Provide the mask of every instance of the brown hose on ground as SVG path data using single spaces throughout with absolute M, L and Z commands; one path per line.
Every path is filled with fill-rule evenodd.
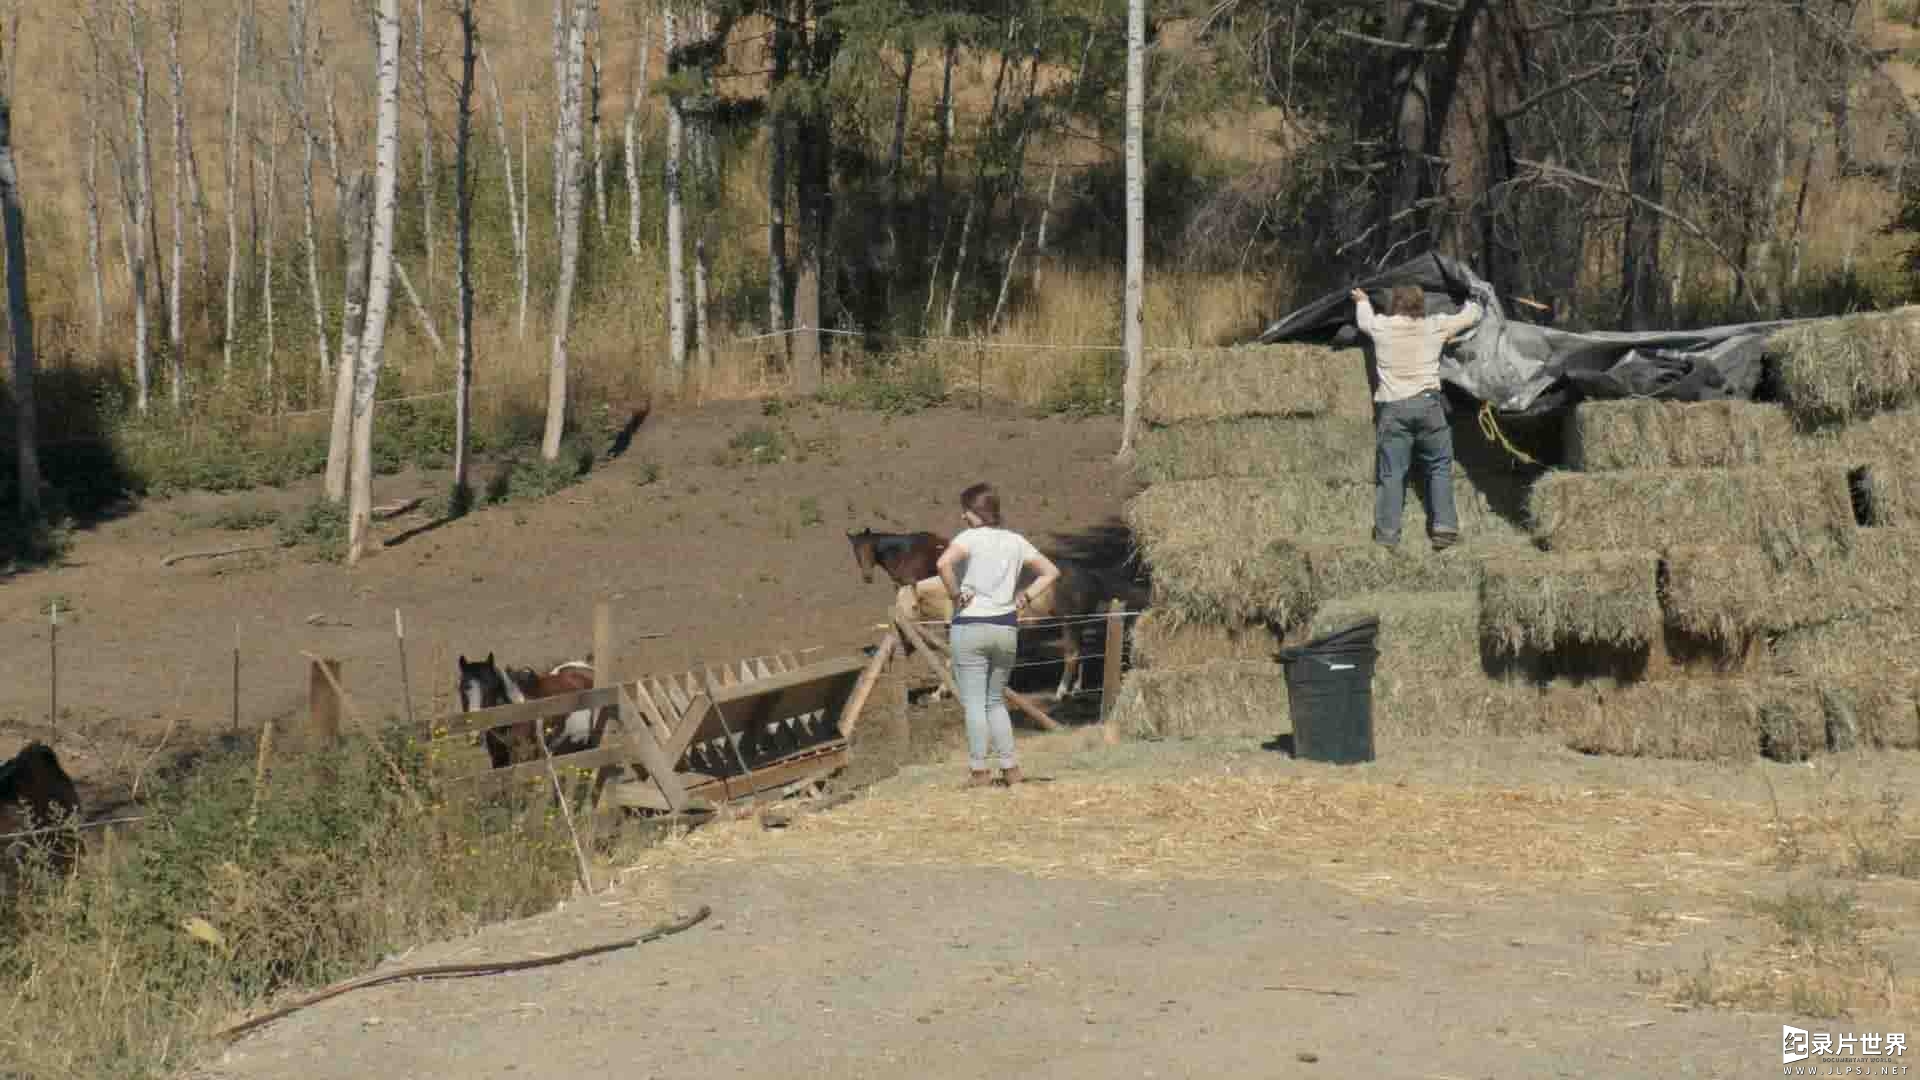
M 710 906 L 703 904 L 698 911 L 676 922 L 663 923 L 636 937 L 587 947 L 551 956 L 512 961 L 424 966 L 376 975 L 365 976 L 339 983 L 275 1011 L 234 1025 L 217 1032 L 214 1037 L 230 1041 L 243 1034 L 303 1009 L 351 991 L 403 980 L 488 975 L 541 967 L 635 946 L 685 931 L 704 920 L 711 914 Z

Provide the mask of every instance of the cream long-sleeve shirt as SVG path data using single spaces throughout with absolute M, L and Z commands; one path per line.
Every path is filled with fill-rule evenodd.
M 1459 313 L 1416 319 L 1404 316 L 1377 315 L 1364 295 L 1356 301 L 1356 327 L 1374 341 L 1379 380 L 1373 399 L 1382 403 L 1407 399 L 1425 391 L 1440 389 L 1438 360 L 1446 343 L 1477 324 L 1484 311 L 1478 302 L 1470 300 Z

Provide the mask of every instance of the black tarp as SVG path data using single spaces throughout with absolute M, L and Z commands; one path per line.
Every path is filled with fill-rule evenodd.
M 1489 286 L 1458 261 L 1430 252 L 1354 284 L 1368 291 L 1377 310 L 1384 310 L 1385 292 L 1398 285 L 1417 285 L 1425 291 L 1430 315 L 1459 311 L 1476 291 L 1487 313 L 1476 327 L 1452 343 L 1441 358 L 1441 378 L 1502 413 L 1538 416 L 1561 409 L 1580 399 L 1638 397 L 1684 401 L 1752 398 L 1761 383 L 1764 343 L 1771 333 L 1794 320 L 1738 324 L 1687 331 L 1578 333 L 1510 320 Z M 1345 346 L 1363 343 L 1353 323 L 1353 305 L 1345 289 L 1322 297 L 1275 322 L 1256 339 L 1261 344 L 1300 341 Z

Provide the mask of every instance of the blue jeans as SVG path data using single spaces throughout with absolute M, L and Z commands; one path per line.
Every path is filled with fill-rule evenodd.
M 970 770 L 977 772 L 987 771 L 989 754 L 996 756 L 1001 770 L 1014 768 L 1016 763 L 1012 728 L 1004 693 L 1016 657 L 1017 631 L 1013 626 L 985 623 L 963 623 L 952 625 L 949 633 L 955 686 L 964 708 Z
M 1452 483 L 1453 450 L 1444 400 L 1438 393 L 1429 391 L 1401 401 L 1381 403 L 1376 406 L 1376 487 L 1374 540 L 1388 545 L 1399 543 L 1408 469 L 1417 468 L 1424 482 L 1429 536 L 1457 536 L 1459 528 Z

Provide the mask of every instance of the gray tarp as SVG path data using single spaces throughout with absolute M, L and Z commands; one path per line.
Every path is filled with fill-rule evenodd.
M 1753 397 L 1761 378 L 1764 343 L 1773 331 L 1796 320 L 1738 324 L 1691 331 L 1577 333 L 1509 320 L 1497 297 L 1493 297 L 1479 326 L 1454 342 L 1441 359 L 1441 379 L 1502 412 L 1521 415 L 1549 413 L 1582 398 L 1643 397 L 1687 401 Z M 1369 292 L 1377 310 L 1384 310 L 1385 291 L 1397 285 L 1419 285 L 1426 293 L 1429 313 L 1457 312 L 1477 285 L 1483 296 L 1493 296 L 1486 284 L 1461 263 L 1432 252 L 1355 283 Z M 1320 298 L 1275 322 L 1256 339 L 1261 344 L 1310 340 L 1341 346 L 1361 344 L 1346 289 Z

